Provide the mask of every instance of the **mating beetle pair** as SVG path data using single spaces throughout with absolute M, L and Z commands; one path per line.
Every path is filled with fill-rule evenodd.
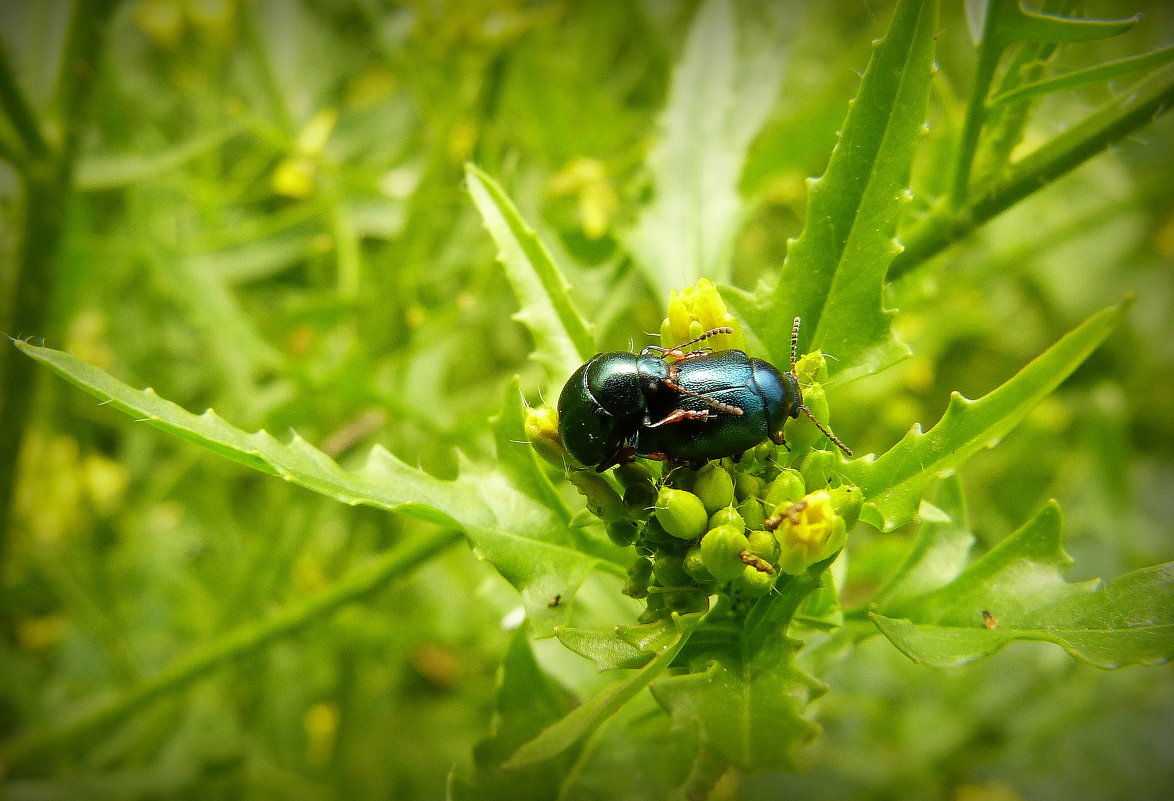
M 852 452 L 816 420 L 805 406 L 794 370 L 799 323 L 796 317 L 791 338 L 791 372 L 783 373 L 767 362 L 736 349 L 713 351 L 709 348 L 685 349 L 715 335 L 733 333 L 731 328 L 716 328 L 673 348 L 648 346 L 639 353 L 611 352 L 596 355 L 576 370 L 563 388 L 558 405 L 560 438 L 567 451 L 582 463 L 601 472 L 639 457 L 694 464 L 739 454 L 769 439 L 783 445 L 783 423 L 802 412 L 847 455 Z

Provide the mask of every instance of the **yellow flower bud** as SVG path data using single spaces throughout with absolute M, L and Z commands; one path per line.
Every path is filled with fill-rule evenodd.
M 524 427 L 527 438 L 537 454 L 550 464 L 561 469 L 565 467 L 570 459 L 559 437 L 557 409 L 547 406 L 540 406 L 527 409 Z

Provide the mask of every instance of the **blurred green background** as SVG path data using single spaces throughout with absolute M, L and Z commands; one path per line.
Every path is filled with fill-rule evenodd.
M 55 171 L 29 182 L 0 162 L 0 293 L 5 334 L 37 337 L 195 411 L 210 407 L 241 428 L 297 433 L 346 464 L 376 443 L 442 477 L 455 474 L 458 452 L 484 462 L 494 453 L 486 422 L 516 372 L 530 400 L 555 397 L 528 361 L 529 339 L 462 179 L 466 160 L 500 179 L 565 271 L 602 348 L 651 342 L 668 301 L 649 290 L 624 245 L 651 193 L 645 161 L 696 3 L 657 0 L 600 2 L 129 0 L 74 9 L 69 2 L 3 3 L 2 35 L 8 64 L 47 133 L 72 144 Z M 1052 496 L 1064 508 L 1073 579 L 1111 576 L 1174 557 L 1174 125 L 1166 115 L 890 287 L 899 332 L 916 355 L 893 369 L 831 392 L 835 431 L 859 453 L 883 452 L 915 422 L 932 424 L 955 389 L 972 398 L 993 388 L 1094 310 L 1134 292 L 1129 324 L 1004 441 L 961 472 L 981 543 L 997 542 Z M 339 504 L 217 458 L 103 408 L 8 348 L 2 360 L 6 441 L 22 443 L 6 468 L 15 489 L 1 546 L 0 737 L 9 738 L 75 715 L 156 673 L 191 648 L 316 591 L 425 524 Z M 162 698 L 106 731 L 7 770 L 8 798 L 442 798 L 446 774 L 488 730 L 495 673 L 517 594 L 462 546 L 366 601 Z M 1174 688 L 1168 668 L 1098 672 L 1045 645 L 1021 644 L 963 670 L 918 668 L 876 637 L 832 670 L 820 717 L 826 729 L 806 774 L 747 778 L 745 798 L 1165 798 L 1174 779 Z M 748 288 L 777 268 L 803 222 L 806 177 L 821 173 L 871 47 L 891 15 L 890 2 L 800 3 L 761 17 L 786 46 L 784 88 L 741 173 L 746 215 L 733 252 L 734 284 Z M 914 216 L 941 192 L 974 63 L 962 8 L 945 3 L 930 124 L 914 173 Z M 1072 66 L 1149 50 L 1174 40 L 1174 15 L 1164 1 L 1085 3 L 1086 15 L 1148 15 L 1129 35 L 1059 53 Z M 1069 126 L 1123 87 L 1114 83 L 1048 97 L 1028 133 L 1028 147 Z M 854 541 L 850 574 L 863 585 L 910 540 L 903 531 Z M 574 685 L 592 670 L 551 642 L 538 644 L 543 663 Z M 86 69 L 60 74 L 64 43 L 79 42 Z M 78 17 L 89 35 L 68 35 Z

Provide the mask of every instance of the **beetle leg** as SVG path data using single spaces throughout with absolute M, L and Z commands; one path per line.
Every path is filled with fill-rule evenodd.
M 784 519 L 789 520 L 794 526 L 800 522 L 799 513 L 807 507 L 808 502 L 805 498 L 799 500 L 783 509 L 777 511 L 769 517 L 764 520 L 763 527 L 769 531 L 775 531 L 780 527 Z
M 661 383 L 666 386 L 683 395 L 696 398 L 703 401 L 715 409 L 736 416 L 740 416 L 745 412 L 740 408 L 717 400 L 711 397 L 687 390 L 675 383 L 672 379 L 672 373 L 670 370 L 670 379 L 661 379 Z
M 649 428 L 654 428 L 687 420 L 696 420 L 705 421 L 717 416 L 708 410 L 693 410 L 675 409 L 659 421 L 653 422 L 647 415 L 643 422 L 644 427 Z
M 602 473 L 616 465 L 629 463 L 635 460 L 636 456 L 636 451 L 631 445 L 624 445 L 619 447 L 613 452 L 605 456 L 595 468 L 596 472 Z

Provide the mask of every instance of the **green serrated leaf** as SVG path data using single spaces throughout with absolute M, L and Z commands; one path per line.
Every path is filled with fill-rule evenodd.
M 993 106 L 1026 98 L 1074 88 L 1090 84 L 1108 81 L 1141 71 L 1160 67 L 1174 60 L 1174 47 L 1167 47 L 1153 51 L 1104 63 L 1041 80 L 1031 82 L 993 96 L 988 105 Z
M 969 529 L 961 482 L 956 473 L 939 482 L 932 496 L 932 506 L 923 500 L 920 515 L 922 522 L 916 541 L 902 564 L 871 600 L 875 608 L 889 608 L 947 584 L 958 576 L 966 566 L 974 538 Z M 931 508 L 940 514 L 926 513 Z
M 522 744 L 562 717 L 568 709 L 569 700 L 557 685 L 538 666 L 529 643 L 525 628 L 519 628 L 511 640 L 500 669 L 491 735 L 474 748 L 475 769 L 470 776 L 455 773 L 450 777 L 449 798 L 454 801 L 509 798 L 521 801 L 553 801 L 569 767 L 571 754 L 506 772 L 500 765 Z
M 643 667 L 653 658 L 652 654 L 641 650 L 616 633 L 562 626 L 557 629 L 555 633 L 560 642 L 570 650 L 594 662 L 599 671 L 618 669 L 634 669 Z
M 796 770 L 798 750 L 818 735 L 819 727 L 803 716 L 807 705 L 826 691 L 826 686 L 801 670 L 793 660 L 801 644 L 787 637 L 777 636 L 767 639 L 748 657 L 740 658 L 731 652 L 712 660 L 706 670 L 661 678 L 652 687 L 653 696 L 668 710 L 676 726 L 698 730 L 704 744 L 741 771 Z
M 615 633 L 621 639 L 645 654 L 654 654 L 662 652 L 665 648 L 671 646 L 678 636 L 676 621 L 670 617 L 661 619 L 652 623 L 617 627 Z
M 498 250 L 498 257 L 521 307 L 515 317 L 529 329 L 534 339 L 535 348 L 532 357 L 542 365 L 547 381 L 553 385 L 562 381 L 596 351 L 588 326 L 570 301 L 567 282 L 533 229 L 526 224 L 517 209 L 497 182 L 473 164 L 467 164 L 466 173 L 470 193 Z
M 802 604 L 823 586 L 827 570 L 837 554 L 780 583 L 780 590 L 759 600 L 736 630 L 726 626 L 702 627 L 683 650 L 679 662 L 690 667 L 690 671 L 659 679 L 652 687 L 653 694 L 668 711 L 677 727 L 699 731 L 703 751 L 727 766 L 749 771 L 796 769 L 798 750 L 817 735 L 820 729 L 803 715 L 809 703 L 826 691 L 827 687 L 801 670 L 793 658 L 801 645 L 786 635 Z
M 843 464 L 839 469 L 842 475 L 864 492 L 865 502 L 860 518 L 881 530 L 889 531 L 914 519 L 919 503 L 930 482 L 953 471 L 979 450 L 1008 433 L 1037 402 L 1052 391 L 1087 358 L 1116 327 L 1132 301 L 1128 299 L 1092 316 L 1025 367 L 1003 385 L 977 400 L 970 400 L 957 393 L 952 394 L 948 408 L 939 422 L 926 433 L 917 425 L 891 449 L 875 460 L 861 459 Z
M 1002 619 L 1018 619 L 1028 611 L 1095 588 L 1096 581 L 1070 585 L 1061 578 L 1073 561 L 1063 550 L 1061 513 L 1057 504 L 1049 502 L 1033 518 L 975 562 L 949 583 L 911 599 L 887 605 L 880 610 L 887 616 L 904 617 L 930 624 L 963 627 L 983 626 L 983 609 Z
M 1017 41 L 1056 42 L 1091 42 L 1113 37 L 1126 32 L 1136 24 L 1141 15 L 1120 19 L 1099 19 L 1071 17 L 1032 10 L 1024 6 L 1021 0 L 991 0 L 988 7 L 982 37 L 983 41 L 996 40 L 1004 45 Z
M 828 369 L 833 381 L 844 381 L 880 370 L 907 354 L 907 348 L 895 340 L 890 325 L 892 313 L 883 309 L 882 288 L 888 265 L 900 249 L 894 238 L 900 212 L 907 194 L 911 164 L 924 120 L 932 78 L 938 4 L 932 0 L 901 0 L 887 34 L 878 41 L 824 176 L 811 181 L 806 224 L 801 235 L 791 243 L 778 282 L 751 295 L 731 290 L 727 296 L 777 363 L 787 363 L 792 318 L 803 318 L 804 351 L 819 350 L 830 356 Z
M 281 443 L 265 431 L 247 433 L 227 423 L 210 410 L 197 416 L 147 390 L 135 390 L 70 354 L 17 341 L 17 348 L 118 410 L 242 464 L 286 480 L 348 504 L 372 506 L 463 529 L 479 553 L 519 590 L 533 629 L 537 636 L 551 636 L 555 626 L 566 622 L 575 593 L 588 574 L 598 568 L 621 578 L 626 575 L 622 558 L 615 561 L 585 553 L 575 546 L 566 525 L 559 525 L 549 509 L 517 490 L 499 470 L 485 470 L 462 461 L 461 479 L 446 482 L 408 465 L 377 445 L 359 471 L 347 471 L 295 434 L 289 443 Z M 549 600 L 559 594 L 564 602 L 552 607 Z
M 1101 588 L 1097 580 L 1072 584 L 1064 582 L 1061 576 L 1072 562 L 1062 548 L 1061 519 L 1057 505 L 1049 503 L 1035 517 L 948 584 L 913 598 L 878 604 L 880 610 L 869 615 L 878 628 L 899 649 L 915 661 L 938 667 L 957 666 L 994 652 L 1012 640 L 1041 640 L 1059 644 L 1074 656 L 1104 669 L 1132 664 L 1156 664 L 1174 658 L 1174 562 L 1132 572 Z
M 456 481 L 444 481 L 407 465 L 379 446 L 372 450 L 365 466 L 359 472 L 346 472 L 335 462 L 294 433 L 288 443 L 279 442 L 265 430 L 247 433 L 229 424 L 209 409 L 198 416 L 159 396 L 151 389 L 135 390 L 105 372 L 63 352 L 18 340 L 14 346 L 67 380 L 100 399 L 103 403 L 146 423 L 197 444 L 227 458 L 352 505 L 363 504 L 418 517 L 443 524 L 493 526 L 493 514 L 468 486 Z
M 609 685 L 518 749 L 504 765 L 509 769 L 518 768 L 555 758 L 580 744 L 607 719 L 663 672 L 676 657 L 701 619 L 701 614 L 674 616 L 678 634 L 674 642 L 670 644 L 650 662 L 627 679 Z
M 466 531 L 477 555 L 488 562 L 519 591 L 533 635 L 538 638 L 554 636 L 557 627 L 566 623 L 570 615 L 575 594 L 589 574 L 596 570 L 602 570 L 622 579 L 626 574 L 625 568 L 617 563 L 601 560 L 584 553 L 573 545 L 560 542 L 546 542 L 497 527 L 469 526 Z M 557 596 L 560 603 L 552 605 L 551 600 Z
M 719 281 L 729 280 L 731 246 L 745 208 L 737 188 L 748 148 L 775 106 L 781 85 L 785 55 L 782 38 L 787 28 L 760 9 L 753 28 L 739 29 L 737 4 L 722 0 L 708 0 L 696 12 L 681 61 L 675 66 L 667 102 L 659 123 L 659 139 L 647 158 L 655 196 L 626 238 L 627 244 L 658 297 L 667 298 L 671 289 L 693 285 L 700 276 Z

